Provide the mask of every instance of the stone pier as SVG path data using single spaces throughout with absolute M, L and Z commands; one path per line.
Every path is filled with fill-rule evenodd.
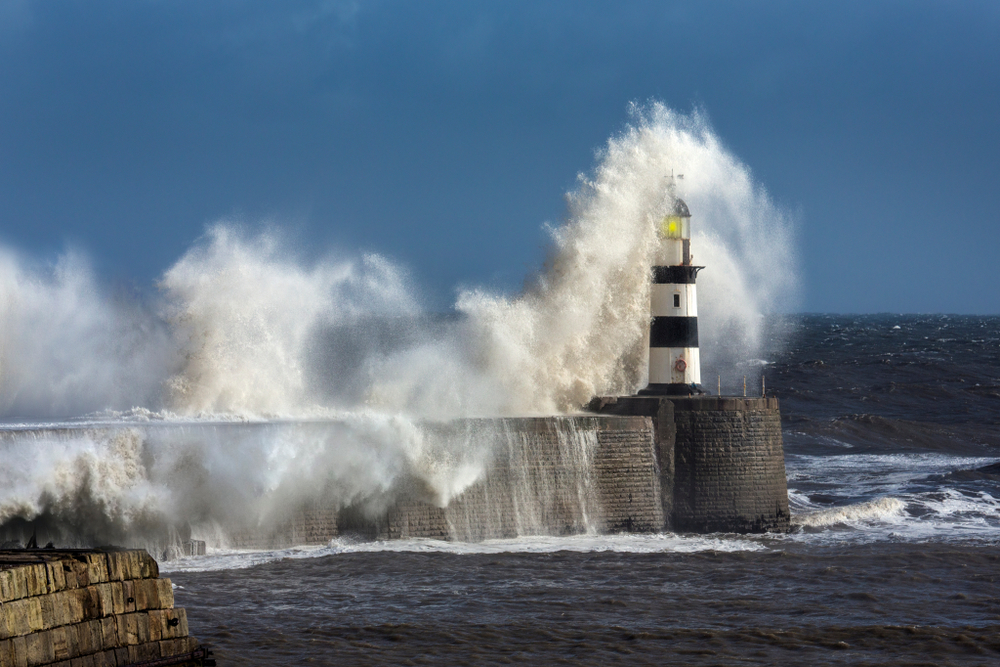
M 419 496 L 402 495 L 387 512 L 369 523 L 368 536 L 387 538 L 424 537 L 443 539 L 474 540 L 521 535 L 560 535 L 587 532 L 721 532 L 752 533 L 788 531 L 789 514 L 779 408 L 776 398 L 664 397 L 631 396 L 595 398 L 588 407 L 599 415 L 495 420 L 468 420 L 465 427 L 493 428 L 498 420 L 510 434 L 481 479 L 442 508 Z M 572 460 L 567 449 L 585 450 L 583 459 Z
M 658 459 L 661 467 L 661 496 L 668 530 L 697 533 L 724 532 L 752 533 L 788 531 L 790 520 L 778 398 L 766 398 L 697 396 L 683 397 L 628 396 L 595 398 L 588 407 L 601 414 L 644 415 L 653 418 Z
M 564 535 L 588 532 L 657 532 L 665 526 L 659 491 L 660 471 L 657 460 L 651 420 L 644 417 L 609 417 L 591 416 L 463 420 L 463 428 L 495 429 L 502 435 L 484 476 L 442 508 L 418 497 L 403 498 L 388 511 L 385 538 L 430 537 L 471 541 L 525 535 Z
M 327 543 L 338 535 L 354 535 L 366 539 L 429 538 L 468 541 L 519 536 L 627 532 L 760 532 L 788 530 L 789 516 L 779 408 L 776 398 L 623 396 L 594 398 L 585 414 L 544 417 L 463 419 L 419 424 L 423 437 L 441 446 L 441 460 L 400 467 L 391 485 L 344 503 L 336 488 L 326 488 L 271 517 L 232 517 L 213 535 L 190 535 L 191 528 L 163 526 L 162 534 L 122 535 L 126 544 L 149 546 L 165 558 L 203 553 L 206 546 L 252 549 Z M 350 426 L 336 421 L 270 425 L 209 425 L 187 429 L 185 438 L 227 438 L 227 429 L 246 437 L 282 436 L 282 429 L 301 429 L 294 437 L 311 438 L 335 447 L 340 432 L 351 438 Z M 75 535 L 50 535 L 52 519 L 43 515 L 30 522 L 16 517 L 0 527 L 0 539 L 21 540 L 37 531 L 45 541 L 67 541 Z M 439 475 L 455 488 L 433 489 L 431 484 L 438 462 L 444 467 Z M 118 437 L 113 428 L 102 437 Z
M 195 639 L 189 636 L 185 609 L 175 607 L 170 579 L 159 578 L 157 562 L 142 550 L 83 550 L 18 549 L 0 551 L 0 667 L 117 667 L 151 665 L 175 665 L 189 667 L 215 664 Z

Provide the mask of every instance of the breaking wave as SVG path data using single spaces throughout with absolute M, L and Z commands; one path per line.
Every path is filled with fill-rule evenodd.
M 684 116 L 654 103 L 633 109 L 633 122 L 599 151 L 597 167 L 570 194 L 566 223 L 548 227 L 553 247 L 548 264 L 524 293 L 512 297 L 477 288 L 459 292 L 453 317 L 442 320 L 423 315 L 405 270 L 378 254 L 304 262 L 275 230 L 250 233 L 224 223 L 215 225 L 159 280 L 160 294 L 154 304 L 104 291 L 81 257 L 69 253 L 53 266 L 39 268 L 5 250 L 0 256 L 0 408 L 6 417 L 66 417 L 94 411 L 139 408 L 185 416 L 234 414 L 249 417 L 309 417 L 319 410 L 367 407 L 422 416 L 546 414 L 576 410 L 596 393 L 630 393 L 644 384 L 648 305 L 648 273 L 656 243 L 655 223 L 672 206 L 666 183 L 671 174 L 684 174 L 678 189 L 694 213 L 694 260 L 706 266 L 698 286 L 705 376 L 744 374 L 736 365 L 759 357 L 763 313 L 788 305 L 793 295 L 795 264 L 789 220 L 754 182 L 748 169 L 724 149 L 701 115 Z
M 161 278 L 154 298 L 105 288 L 78 254 L 69 253 L 52 265 L 37 264 L 9 250 L 0 250 L 0 416 L 8 420 L 56 420 L 86 415 L 89 422 L 178 423 L 173 441 L 161 432 L 119 430 L 113 437 L 83 433 L 4 438 L 4 456 L 21 462 L 0 484 L 0 521 L 48 516 L 61 525 L 87 525 L 103 536 L 115 536 L 156 521 L 223 525 L 238 513 L 241 522 L 276 516 L 307 494 L 339 503 L 384 491 L 406 470 L 445 500 L 475 480 L 486 458 L 481 442 L 437 442 L 422 421 L 466 417 L 576 412 L 596 393 L 630 394 L 645 384 L 649 311 L 649 269 L 656 244 L 655 224 L 673 205 L 667 186 L 672 173 L 693 214 L 693 253 L 704 269 L 698 282 L 703 374 L 731 378 L 748 373 L 740 364 L 761 357 L 762 315 L 793 300 L 795 265 L 790 221 L 754 182 L 749 169 L 725 149 L 701 114 L 681 115 L 657 103 L 632 108 L 632 121 L 598 152 L 596 168 L 578 179 L 564 224 L 547 227 L 553 248 L 546 266 L 523 292 L 513 296 L 476 288 L 460 291 L 452 314 L 424 313 L 406 270 L 380 255 L 330 254 L 318 260 L 304 260 L 278 229 L 248 230 L 223 222 L 212 226 Z M 329 436 L 304 430 L 294 443 L 280 428 L 241 434 L 231 441 L 183 429 L 191 420 L 300 420 L 314 417 L 353 425 Z
M 892 517 L 900 516 L 905 507 L 905 503 L 898 499 L 890 497 L 884 497 L 873 500 L 824 510 L 793 515 L 792 524 L 811 527 L 824 527 L 842 524 L 853 524 L 879 521 Z

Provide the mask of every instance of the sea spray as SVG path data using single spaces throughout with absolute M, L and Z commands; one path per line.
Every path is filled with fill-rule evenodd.
M 672 205 L 666 187 L 672 173 L 694 216 L 692 245 L 695 262 L 706 267 L 699 277 L 699 311 L 704 375 L 741 376 L 740 365 L 760 358 L 763 314 L 791 305 L 796 268 L 790 222 L 753 180 L 748 169 L 722 147 L 701 114 L 680 115 L 657 103 L 632 109 L 633 121 L 598 152 L 598 164 L 568 196 L 569 208 L 565 224 L 548 227 L 553 246 L 549 262 L 521 295 L 509 296 L 474 288 L 459 292 L 453 319 L 424 316 L 404 270 L 379 255 L 330 257 L 304 262 L 275 229 L 253 233 L 225 223 L 216 224 L 159 280 L 160 300 L 151 307 L 103 293 L 82 258 L 70 253 L 49 269 L 33 270 L 7 250 L 0 257 L 0 405 L 7 417 L 65 417 L 98 410 L 136 407 L 186 417 L 299 418 L 367 408 L 387 413 L 439 418 L 559 413 L 576 410 L 597 393 L 632 393 L 644 384 L 650 267 L 656 245 L 655 224 Z
M 6 460 L 0 474 L 0 539 L 26 539 L 34 529 L 68 547 L 109 541 L 140 546 L 162 543 L 163 536 L 175 533 L 209 540 L 213 547 L 227 546 L 228 536 L 239 533 L 270 534 L 288 524 L 305 507 L 320 505 L 338 508 L 358 503 L 367 512 L 383 511 L 403 486 L 426 502 L 444 507 L 481 475 L 496 444 L 493 430 L 416 422 L 400 415 L 345 414 L 338 420 L 234 422 L 160 422 L 143 425 L 102 425 L 10 428 L 0 431 L 0 447 Z
M 158 409 L 162 379 L 175 370 L 176 355 L 165 323 L 124 290 L 114 293 L 105 290 L 95 278 L 84 255 L 70 251 L 51 263 L 32 261 L 5 248 L 0 248 L 0 415 L 9 419 L 65 418 L 103 409 L 122 409 L 145 404 Z
M 439 414 L 546 414 L 575 411 L 596 394 L 632 394 L 645 383 L 649 306 L 649 270 L 657 244 L 654 225 L 673 205 L 666 188 L 671 175 L 684 176 L 677 188 L 694 214 L 692 247 L 696 263 L 707 267 L 700 277 L 699 310 L 704 377 L 758 375 L 760 367 L 746 364 L 760 357 L 765 313 L 790 306 L 795 296 L 795 263 L 791 222 L 754 183 L 748 169 L 721 146 L 702 115 L 682 116 L 659 104 L 633 108 L 633 123 L 601 149 L 593 175 L 581 175 L 578 189 L 570 194 L 566 224 L 550 229 L 554 248 L 548 267 L 524 293 L 510 298 L 479 289 L 460 292 L 455 308 L 464 315 L 461 334 L 441 345 L 426 345 L 393 355 L 374 381 L 371 397 L 388 408 Z M 389 368 L 393 377 L 387 385 L 382 379 Z
M 184 356 L 184 368 L 167 382 L 169 406 L 181 414 L 224 413 L 258 416 L 301 416 L 313 413 L 318 406 L 317 396 L 310 394 L 307 375 L 309 345 L 319 330 L 357 321 L 360 317 L 413 315 L 416 304 L 403 287 L 402 272 L 382 257 L 367 254 L 358 260 L 324 261 L 308 267 L 296 262 L 281 248 L 274 232 L 247 237 L 224 225 L 215 225 L 204 238 L 166 273 L 160 283 L 167 301 L 167 313 Z
M 599 151 L 594 172 L 580 177 L 563 224 L 548 227 L 553 246 L 549 262 L 522 294 L 510 296 L 473 288 L 459 292 L 453 317 L 433 317 L 422 313 L 404 270 L 379 255 L 329 257 L 308 263 L 296 255 L 277 230 L 245 231 L 225 222 L 214 226 L 161 278 L 157 303 L 112 299 L 98 287 L 85 263 L 70 254 L 51 269 L 33 269 L 8 251 L 0 260 L 0 407 L 8 418 L 65 416 L 100 411 L 98 421 L 124 410 L 127 421 L 161 423 L 135 430 L 136 462 L 107 444 L 118 435 L 60 435 L 35 443 L 64 457 L 56 463 L 41 453 L 22 471 L 14 470 L 0 496 L 4 516 L 48 521 L 70 534 L 117 539 L 160 525 L 186 527 L 221 540 L 238 526 L 278 525 L 305 503 L 387 503 L 403 481 L 418 482 L 429 503 L 446 506 L 482 474 L 496 452 L 510 444 L 502 433 L 450 433 L 426 424 L 460 417 L 566 413 L 578 410 L 593 394 L 630 394 L 645 384 L 650 268 L 656 245 L 655 224 L 672 205 L 666 186 L 672 173 L 693 214 L 694 262 L 707 267 L 699 277 L 703 373 L 733 378 L 747 373 L 741 365 L 760 357 L 763 315 L 793 299 L 795 267 L 790 221 L 754 182 L 748 169 L 724 149 L 701 114 L 684 116 L 655 103 L 632 109 L 632 122 Z M 12 435 L 2 446 L 30 459 L 34 450 Z M 104 518 L 78 530 L 79 507 Z M 228 428 L 206 424 L 205 420 L 248 422 Z M 519 515 L 526 530 L 532 530 L 530 507 Z
M 99 543 L 111 540 L 125 542 L 144 534 L 162 530 L 164 513 L 169 510 L 170 492 L 150 482 L 143 461 L 146 452 L 141 431 L 131 428 L 119 428 L 109 431 L 91 429 L 27 430 L 0 432 L 0 444 L 5 464 L 0 469 L 0 526 L 17 519 L 41 523 L 42 532 L 68 546 Z M 5 537 L 27 537 L 12 535 L 5 530 Z M 29 534 L 39 526 L 32 524 Z

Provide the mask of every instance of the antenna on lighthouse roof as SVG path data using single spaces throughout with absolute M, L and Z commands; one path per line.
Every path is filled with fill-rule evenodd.
M 683 174 L 675 174 L 673 168 L 668 176 L 663 177 L 668 181 L 666 186 L 667 190 L 671 197 L 676 197 L 677 195 L 676 189 L 677 181 L 685 179 Z
M 666 187 L 666 192 L 670 199 L 676 198 L 677 195 L 676 190 L 676 177 L 672 168 L 669 175 L 669 176 L 664 175 L 664 180 L 667 180 Z

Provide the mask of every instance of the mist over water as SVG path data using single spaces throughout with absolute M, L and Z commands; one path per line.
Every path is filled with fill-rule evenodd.
M 380 256 L 368 254 L 356 260 L 339 261 L 329 260 L 305 267 L 283 251 L 273 233 L 246 238 L 223 225 L 211 228 L 206 238 L 166 272 L 160 283 L 167 301 L 166 312 L 184 361 L 179 373 L 166 380 L 167 402 L 171 410 L 184 415 L 221 413 L 260 416 L 300 416 L 313 414 L 320 403 L 309 390 L 310 346 L 318 331 L 368 318 L 408 317 L 418 312 L 415 300 L 405 290 L 402 271 Z
M 632 393 L 645 384 L 650 269 L 657 243 L 655 225 L 673 204 L 666 188 L 672 173 L 679 177 L 677 190 L 693 210 L 693 260 L 707 267 L 699 276 L 699 312 L 705 368 L 733 375 L 741 363 L 760 357 L 763 314 L 788 307 L 793 301 L 796 269 L 789 220 L 753 181 L 749 170 L 723 147 L 700 115 L 685 116 L 655 104 L 632 109 L 633 122 L 598 152 L 594 172 L 580 175 L 564 224 L 548 227 L 553 246 L 549 262 L 525 292 L 512 296 L 477 289 L 460 291 L 454 307 L 460 316 L 424 332 L 418 296 L 409 291 L 406 270 L 377 255 L 332 257 L 307 264 L 278 231 L 248 232 L 234 225 L 216 224 L 158 281 L 161 300 L 151 308 L 106 293 L 81 256 L 66 255 L 53 267 L 34 267 L 8 249 L 0 255 L 0 407 L 7 418 L 72 418 L 88 412 L 140 408 L 183 416 L 225 415 L 256 418 L 316 416 L 326 409 L 368 408 L 423 417 L 573 412 L 597 393 Z M 375 329 L 390 330 L 383 344 L 359 351 L 350 338 L 369 337 Z M 354 386 L 354 395 L 329 388 L 346 380 Z
M 0 521 L 45 516 L 92 538 L 123 538 L 138 526 L 185 523 L 223 532 L 228 521 L 278 521 L 300 503 L 316 499 L 340 505 L 385 492 L 402 478 L 419 478 L 442 505 L 474 481 L 489 460 L 490 442 L 444 441 L 422 426 L 427 420 L 575 412 L 595 394 L 631 394 L 646 384 L 649 311 L 649 274 L 657 244 L 655 225 L 672 206 L 667 183 L 675 174 L 678 193 L 692 209 L 694 263 L 707 267 L 698 275 L 702 368 L 708 389 L 719 374 L 728 386 L 760 366 L 764 313 L 791 307 L 796 269 L 790 220 L 774 205 L 743 164 L 726 150 L 700 114 L 686 116 L 652 103 L 632 108 L 632 121 L 597 153 L 594 170 L 579 177 L 564 223 L 547 227 L 553 245 L 549 260 L 528 288 L 516 296 L 472 288 L 458 293 L 452 317 L 423 312 L 406 269 L 379 255 L 336 255 L 305 262 L 278 230 L 249 231 L 228 223 L 215 224 L 160 278 L 154 304 L 107 292 L 81 257 L 69 253 L 52 266 L 39 266 L 10 250 L 0 251 L 0 413 L 7 421 L 81 419 L 95 428 L 69 431 L 10 431 L 1 439 L 6 459 L 20 462 L 0 472 Z M 203 421 L 317 419 L 324 424 L 211 430 Z M 174 429 L 152 428 L 150 423 L 178 424 Z
M 72 252 L 60 257 L 53 267 L 40 267 L 7 248 L 0 248 L 0 415 L 7 419 L 64 418 L 102 409 L 130 407 L 134 405 L 159 406 L 163 379 L 171 373 L 177 357 L 164 322 L 133 299 L 113 296 L 102 288 L 83 257 Z

